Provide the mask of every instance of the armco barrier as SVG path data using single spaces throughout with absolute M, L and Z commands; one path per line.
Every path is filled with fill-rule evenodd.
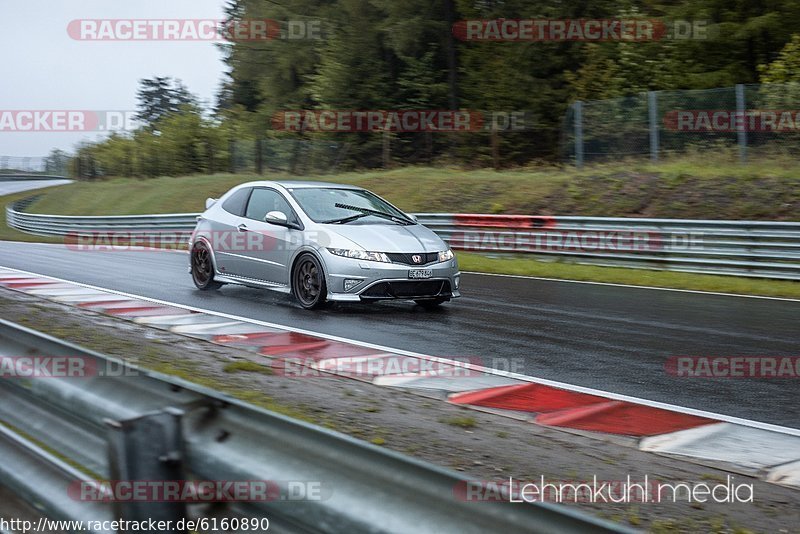
M 800 222 L 735 221 L 557 216 L 548 217 L 465 214 L 420 214 L 418 220 L 441 236 L 455 249 L 495 254 L 518 254 L 548 261 L 563 260 L 587 264 L 786 279 L 800 280 Z
M 138 236 L 143 238 L 158 237 L 164 240 L 171 238 L 178 241 L 188 239 L 195 226 L 198 214 L 179 214 L 116 216 L 70 216 L 35 214 L 23 211 L 38 197 L 34 196 L 9 204 L 6 208 L 6 217 L 7 225 L 18 230 L 36 235 L 74 237 L 86 236 L 90 237 L 105 233 L 111 234 L 115 232 Z
M 501 532 L 627 532 L 631 530 L 587 516 L 570 509 L 546 503 L 465 502 L 454 497 L 454 489 L 468 480 L 460 475 L 338 433 L 279 415 L 175 378 L 125 366 L 126 373 L 108 371 L 124 369 L 120 362 L 0 319 L 0 353 L 79 358 L 88 368 L 107 371 L 81 377 L 5 378 L 0 381 L 0 482 L 51 519 L 99 522 L 120 518 L 130 521 L 177 521 L 188 516 L 186 503 L 167 500 L 120 497 L 115 503 L 101 481 L 167 483 L 191 480 L 209 482 L 269 482 L 273 499 L 235 499 L 191 511 L 195 517 L 268 519 L 277 532 L 466 533 Z M 298 499 L 285 498 L 292 481 L 320 482 L 319 494 Z M 96 497 L 82 498 L 87 484 L 98 483 Z
M 500 255 L 517 254 L 549 261 L 566 261 L 587 264 L 796 280 L 800 280 L 800 222 L 784 222 L 693 220 L 672 219 L 462 214 L 418 214 L 418 220 L 448 241 L 454 249 Z M 167 237 L 179 242 L 191 234 L 197 214 L 179 214 L 120 216 L 67 216 L 26 213 L 25 209 L 33 199 L 26 199 L 7 205 L 6 210 L 7 225 L 21 231 L 39 235 L 60 236 L 91 236 L 101 232 L 121 232 L 146 238 L 154 236 Z

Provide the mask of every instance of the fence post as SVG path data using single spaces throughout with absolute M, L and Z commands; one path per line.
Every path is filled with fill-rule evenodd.
M 747 134 L 745 126 L 746 112 L 745 87 L 744 84 L 737 84 L 735 88 L 737 112 L 737 116 L 741 118 L 738 122 L 737 134 L 740 159 L 740 164 L 745 164 L 747 161 Z
M 582 118 L 582 101 L 576 101 L 573 105 L 574 131 L 575 141 L 575 163 L 577 168 L 582 168 L 584 159 L 583 133 Z
M 657 91 L 648 91 L 648 98 L 649 129 L 650 149 L 650 157 L 652 162 L 657 162 L 659 158 L 659 140 L 658 112 Z

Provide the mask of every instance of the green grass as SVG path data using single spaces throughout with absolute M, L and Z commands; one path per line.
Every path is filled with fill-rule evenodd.
M 278 174 L 260 176 L 226 174 L 145 179 L 123 178 L 77 183 L 48 190 L 29 209 L 33 212 L 72 215 L 126 215 L 156 213 L 182 213 L 202 211 L 206 197 L 218 197 L 234 185 L 254 179 L 292 179 L 325 180 L 358 185 L 372 190 L 408 212 L 504 213 L 554 215 L 620 216 L 733 219 L 800 220 L 800 165 L 792 160 L 779 160 L 744 166 L 706 158 L 685 158 L 656 164 L 641 162 L 621 162 L 589 166 L 581 170 L 570 167 L 543 166 L 504 171 L 419 167 L 298 177 Z
M 266 366 L 250 361 L 237 361 L 235 362 L 230 362 L 223 367 L 223 371 L 227 373 L 246 372 L 260 373 L 263 374 L 270 375 L 274 374 L 272 369 Z
M 453 416 L 441 419 L 440 422 L 445 423 L 451 426 L 454 426 L 466 429 L 470 429 L 475 427 L 477 423 L 475 418 L 471 416 Z

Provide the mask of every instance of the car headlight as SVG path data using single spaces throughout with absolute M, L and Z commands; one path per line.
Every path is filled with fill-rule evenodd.
M 454 254 L 451 249 L 446 250 L 448 251 L 439 252 L 438 255 L 438 262 L 442 262 L 453 259 L 454 258 Z
M 355 259 L 391 263 L 391 261 L 386 254 L 379 252 L 373 252 L 357 250 L 341 249 L 329 248 L 326 250 L 335 255 Z

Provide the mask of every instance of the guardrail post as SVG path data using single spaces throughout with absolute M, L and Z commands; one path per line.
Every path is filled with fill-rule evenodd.
M 143 481 L 147 482 L 182 481 L 186 479 L 180 455 L 182 449 L 181 426 L 182 411 L 177 409 L 169 409 L 162 411 L 123 421 L 105 421 L 109 427 L 109 464 L 112 481 L 134 482 Z M 173 521 L 173 524 L 187 516 L 185 502 L 158 502 L 149 495 L 142 499 L 119 500 L 115 502 L 115 512 L 120 519 L 134 521 L 152 520 L 157 521 Z M 165 485 L 160 483 L 158 490 L 163 492 Z M 180 532 L 174 529 L 169 532 Z

